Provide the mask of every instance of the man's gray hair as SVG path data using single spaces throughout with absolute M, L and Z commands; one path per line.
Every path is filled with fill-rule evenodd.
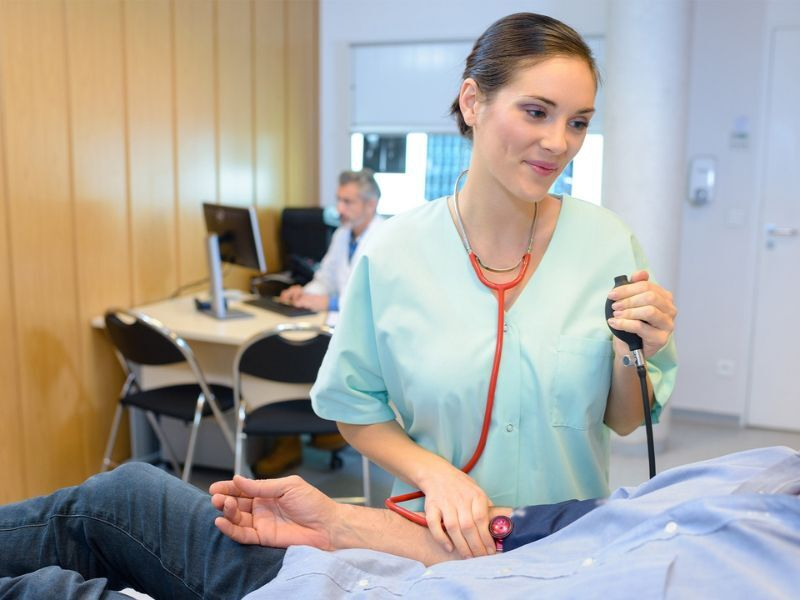
M 351 183 L 356 183 L 360 186 L 361 194 L 365 199 L 370 199 L 379 200 L 381 195 L 380 189 L 374 177 L 374 171 L 366 168 L 360 171 L 353 171 L 347 170 L 342 172 L 339 177 L 339 187 Z

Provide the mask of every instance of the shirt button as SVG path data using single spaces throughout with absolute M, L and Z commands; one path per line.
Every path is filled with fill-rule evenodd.
M 582 566 L 587 567 L 591 566 L 594 562 L 595 561 L 591 558 L 587 558 L 582 562 Z
M 370 584 L 369 583 L 368 579 L 362 579 L 358 581 L 358 585 L 361 587 L 366 587 Z
M 506 430 L 508 432 L 513 432 L 514 428 L 514 425 L 509 423 L 508 425 L 507 423 Z
M 423 576 L 429 576 L 433 575 L 433 571 L 431 569 L 427 569 L 423 574 Z
M 508 332 L 508 324 L 506 323 L 505 322 L 503 328 L 504 332 Z
M 678 527 L 677 523 L 674 522 L 674 521 L 670 521 L 665 527 L 665 532 L 671 534 L 675 533 L 677 531 Z

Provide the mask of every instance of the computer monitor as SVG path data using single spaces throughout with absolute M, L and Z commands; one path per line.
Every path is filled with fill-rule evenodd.
M 255 208 L 203 203 L 203 209 L 207 232 L 207 251 L 210 281 L 211 302 L 209 308 L 201 310 L 218 319 L 242 318 L 251 317 L 250 313 L 228 309 L 224 298 L 221 263 L 222 261 L 266 272 L 266 266 Z

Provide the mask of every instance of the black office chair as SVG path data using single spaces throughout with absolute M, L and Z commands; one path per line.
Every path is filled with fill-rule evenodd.
M 124 407 L 134 407 L 143 410 L 176 474 L 181 473 L 175 453 L 158 422 L 160 416 L 172 417 L 192 426 L 183 470 L 181 476 L 187 482 L 191 473 L 198 430 L 202 417 L 213 415 L 232 451 L 234 447 L 233 435 L 223 416 L 223 412 L 233 408 L 233 390 L 226 385 L 208 384 L 191 350 L 185 341 L 158 321 L 143 315 L 113 308 L 105 313 L 105 325 L 126 376 L 113 421 L 102 464 L 101 471 L 116 465 L 110 461 L 122 416 Z M 190 383 L 163 386 L 145 390 L 140 386 L 137 376 L 142 366 L 160 366 L 173 365 L 186 362 L 193 374 L 194 382 Z
M 305 285 L 311 280 L 318 265 L 327 251 L 335 228 L 327 224 L 324 219 L 324 209 L 316 206 L 311 208 L 286 208 L 282 211 L 280 230 L 282 261 L 285 269 L 282 273 L 269 274 L 256 277 L 251 281 L 251 291 L 262 296 L 277 296 L 284 289 L 293 284 Z
M 233 378 L 237 417 L 235 459 L 234 471 L 240 475 L 245 467 L 243 456 L 248 436 L 267 436 L 339 433 L 336 423 L 317 416 L 312 407 L 308 394 L 311 386 L 315 380 L 329 343 L 332 330 L 328 327 L 300 323 L 280 325 L 274 329 L 254 336 L 242 345 L 234 361 Z M 282 398 L 252 409 L 242 393 L 242 374 L 282 385 Z M 370 504 L 370 492 L 369 461 L 362 456 L 363 497 L 336 498 L 343 502 Z M 332 459 L 334 465 L 338 457 L 335 452 Z M 248 466 L 246 475 L 253 476 Z

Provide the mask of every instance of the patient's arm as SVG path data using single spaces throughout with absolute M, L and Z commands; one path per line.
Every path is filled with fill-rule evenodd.
M 266 480 L 252 480 L 237 476 L 233 480 L 214 483 L 210 488 L 213 505 L 224 514 L 216 519 L 215 524 L 224 534 L 242 544 L 255 544 L 281 548 L 293 545 L 308 545 L 327 550 L 351 548 L 364 548 L 381 551 L 417 560 L 427 565 L 460 558 L 456 552 L 448 553 L 435 541 L 426 528 L 417 525 L 390 511 L 336 503 L 327 496 L 297 476 Z M 490 516 L 511 514 L 511 509 L 492 507 Z

